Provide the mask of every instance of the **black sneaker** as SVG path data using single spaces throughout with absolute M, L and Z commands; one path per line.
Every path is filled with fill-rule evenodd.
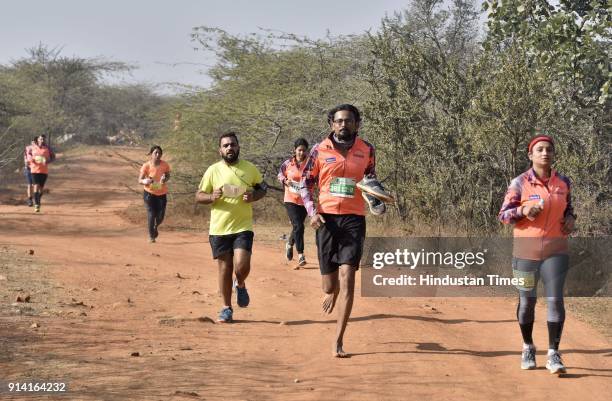
M 384 202 L 393 203 L 394 199 L 392 195 L 387 192 L 379 181 L 373 178 L 364 177 L 361 181 L 355 185 L 362 191 Z
M 368 206 L 371 213 L 376 216 L 380 216 L 386 212 L 386 205 L 380 200 L 369 194 L 362 192 L 362 196 L 366 202 Z
M 298 267 L 302 267 L 306 265 L 307 263 L 304 255 L 303 254 L 299 256 L 298 261 Z
M 285 247 L 285 249 L 286 253 L 285 253 L 287 261 L 291 261 L 293 258 L 293 246 L 288 243 L 290 242 L 286 242 Z
M 30 208 L 31 207 L 35 204 L 33 204 L 33 200 L 30 198 L 28 198 L 27 200 L 27 204 Z

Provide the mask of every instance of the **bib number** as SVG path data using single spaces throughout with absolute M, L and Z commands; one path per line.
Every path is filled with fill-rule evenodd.
M 287 180 L 287 181 L 289 192 L 296 194 L 299 194 L 300 190 L 300 187 L 299 182 L 296 182 L 291 180 Z
M 354 197 L 356 183 L 353 179 L 341 177 L 337 177 L 332 180 L 330 187 L 330 194 L 335 197 L 352 198 Z
M 154 182 L 150 184 L 150 189 L 155 190 L 161 190 L 163 185 L 163 184 L 155 182 Z
M 536 284 L 536 280 L 535 271 L 521 271 L 513 268 L 513 277 L 518 279 L 522 279 L 522 285 L 516 285 L 516 288 L 522 291 L 530 291 L 534 289 Z
M 238 197 L 242 195 L 246 192 L 246 187 L 239 186 L 231 184 L 224 184 L 222 190 L 224 198 L 225 197 L 229 197 L 234 198 Z

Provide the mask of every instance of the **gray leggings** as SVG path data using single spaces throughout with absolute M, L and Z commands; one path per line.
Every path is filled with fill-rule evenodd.
M 513 258 L 512 265 L 516 275 L 521 275 L 532 280 L 533 285 L 531 290 L 519 289 L 519 303 L 517 311 L 518 320 L 520 324 L 530 323 L 534 322 L 535 314 L 535 307 L 537 300 L 537 286 L 540 276 L 542 279 L 547 299 L 547 322 L 563 322 L 565 319 L 565 312 L 563 296 L 563 289 L 566 277 L 569 267 L 569 259 L 568 255 L 553 255 L 541 261 Z

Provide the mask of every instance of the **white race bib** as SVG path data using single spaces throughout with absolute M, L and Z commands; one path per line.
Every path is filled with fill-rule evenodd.
M 354 179 L 341 177 L 335 177 L 330 184 L 330 194 L 335 197 L 352 198 L 354 197 L 356 183 Z
M 298 182 L 293 181 L 289 179 L 287 179 L 287 183 L 289 191 L 290 192 L 295 194 L 299 194 L 300 190 L 300 183 Z
M 223 187 L 222 192 L 223 190 L 223 196 L 233 198 L 238 197 L 242 195 L 246 192 L 247 188 L 242 186 L 239 186 L 231 184 L 224 184 Z

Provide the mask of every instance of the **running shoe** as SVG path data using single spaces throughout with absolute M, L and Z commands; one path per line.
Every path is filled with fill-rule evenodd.
M 548 359 L 546 364 L 546 368 L 548 369 L 551 374 L 561 374 L 566 373 L 566 369 L 562 362 L 560 354 L 556 351 L 552 354 L 548 355 Z
M 536 350 L 534 346 L 527 348 L 523 348 L 521 362 L 521 369 L 526 370 L 531 370 L 536 368 Z
M 379 181 L 374 178 L 365 177 L 355 185 L 363 192 L 365 192 L 380 200 L 384 202 L 390 203 L 394 202 L 393 196 L 387 192 Z
M 241 288 L 239 287 L 236 279 L 234 282 L 234 287 L 236 290 L 236 294 L 237 302 L 238 306 L 242 307 L 246 307 L 250 304 L 250 299 L 246 286 Z
M 298 259 L 298 267 L 302 267 L 306 265 L 307 263 L 304 255 L 300 255 Z
M 222 323 L 232 323 L 233 321 L 233 309 L 230 307 L 224 307 L 226 308 L 222 309 L 217 320 L 217 322 Z
M 382 201 L 367 193 L 362 192 L 362 196 L 366 202 L 371 213 L 376 216 L 380 216 L 386 212 L 386 205 Z
M 40 205 L 34 205 L 34 211 L 37 213 L 41 212 L 40 211 Z
M 291 261 L 293 258 L 293 246 L 288 243 L 290 242 L 286 242 L 285 245 L 285 254 L 287 261 Z
M 156 239 L 152 237 L 150 238 L 149 239 L 150 244 L 151 243 L 155 243 L 156 241 Z
M 30 208 L 31 207 L 34 205 L 33 202 L 31 198 L 28 198 L 27 200 L 27 204 Z

